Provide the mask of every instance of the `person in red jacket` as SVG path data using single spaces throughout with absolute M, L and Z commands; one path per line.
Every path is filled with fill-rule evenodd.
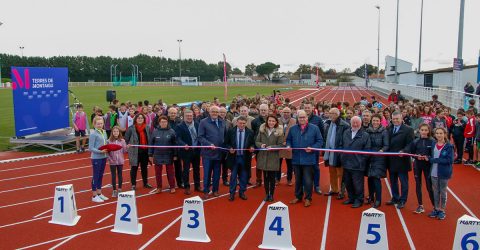
M 473 164 L 473 140 L 475 136 L 475 121 L 474 112 L 472 109 L 468 109 L 470 110 L 466 111 L 466 115 L 468 119 L 464 132 L 464 136 L 466 141 L 466 148 L 468 152 L 468 160 L 463 163 L 466 164 Z
M 394 102 L 392 103 L 397 103 L 398 101 L 398 97 L 396 92 L 395 89 L 392 89 L 392 91 L 390 95 L 388 97 L 388 102 L 390 103 Z

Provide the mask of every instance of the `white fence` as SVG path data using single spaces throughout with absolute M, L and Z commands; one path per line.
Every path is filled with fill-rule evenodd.
M 386 95 L 390 94 L 392 89 L 399 90 L 401 91 L 402 95 L 410 99 L 418 99 L 422 101 L 431 101 L 433 95 L 437 95 L 440 102 L 454 110 L 464 107 L 466 97 L 471 95 L 471 98 L 475 99 L 477 108 L 480 108 L 479 101 L 480 96 L 476 95 L 468 94 L 464 92 L 440 88 L 431 88 L 419 86 L 399 84 L 386 82 L 371 81 L 370 84 L 373 89 L 383 93 Z M 357 86 L 366 86 L 363 84 L 357 83 Z
M 266 82 L 228 82 L 228 86 L 288 86 L 316 86 L 316 84 L 307 84 L 299 83 L 295 84 L 291 83 L 289 84 Z M 69 82 L 69 87 L 82 87 L 103 86 L 108 87 L 113 86 L 112 82 Z M 178 82 L 172 82 L 137 82 L 137 86 L 179 86 L 182 85 Z M 224 86 L 224 82 L 199 82 L 199 85 L 204 86 Z M 130 86 L 130 82 L 125 82 L 120 85 L 125 86 Z M 319 83 L 319 86 L 326 86 L 326 82 L 321 82 L 323 83 Z

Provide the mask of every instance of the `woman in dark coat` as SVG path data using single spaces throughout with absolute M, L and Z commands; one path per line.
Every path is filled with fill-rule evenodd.
M 148 182 L 148 148 L 144 147 L 133 147 L 127 146 L 128 151 L 128 155 L 131 167 L 130 175 L 131 177 L 132 190 L 136 190 L 136 181 L 139 164 L 140 165 L 143 184 L 145 188 L 153 188 Z M 125 136 L 125 140 L 128 145 L 147 145 L 150 140 L 150 126 L 146 122 L 146 117 L 143 113 L 138 113 L 133 119 L 133 124 L 127 130 Z
M 157 184 L 157 188 L 155 193 L 160 193 L 162 189 L 162 173 L 163 165 L 165 165 L 168 180 L 170 188 L 170 193 L 175 193 L 175 176 L 173 163 L 176 158 L 176 149 L 170 148 L 149 148 L 150 161 L 154 161 L 156 180 Z M 160 146 L 176 146 L 176 135 L 174 130 L 169 127 L 168 117 L 162 115 L 159 119 L 159 127 L 153 131 L 149 145 Z
M 368 205 L 374 202 L 373 208 L 378 208 L 381 204 L 382 191 L 381 178 L 386 178 L 386 158 L 383 156 L 371 156 L 369 162 L 369 167 L 367 173 L 368 179 L 368 183 L 369 197 L 367 201 Z M 372 126 L 366 130 L 370 134 L 371 150 L 373 151 L 384 152 L 388 151 L 389 145 L 389 136 L 387 130 L 381 125 L 381 121 L 382 117 L 378 114 L 373 114 L 371 122 Z

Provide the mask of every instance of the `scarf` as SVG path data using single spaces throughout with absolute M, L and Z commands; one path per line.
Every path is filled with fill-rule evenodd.
M 303 125 L 300 125 L 301 132 L 304 133 L 306 128 L 307 128 L 308 124 L 308 122 Z
M 144 123 L 140 124 L 142 125 L 136 124 L 135 125 L 136 130 L 139 135 L 139 141 L 141 145 L 146 145 L 148 144 L 147 139 L 146 130 L 145 132 L 146 126 L 146 124 Z M 142 148 L 147 148 L 145 147 L 139 147 Z

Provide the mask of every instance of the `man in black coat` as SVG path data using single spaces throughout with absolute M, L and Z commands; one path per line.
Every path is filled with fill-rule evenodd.
M 193 170 L 194 188 L 195 192 L 202 192 L 200 185 L 200 150 L 197 148 L 188 148 L 188 146 L 199 146 L 200 144 L 198 141 L 198 128 L 199 124 L 193 121 L 193 111 L 189 110 L 185 110 L 184 115 L 184 121 L 175 127 L 175 130 L 177 138 L 177 144 L 180 146 L 184 146 L 187 148 L 179 150 L 179 156 L 183 163 L 182 179 L 184 184 L 185 190 L 184 194 L 188 195 L 191 194 L 189 177 L 190 173 L 190 167 L 191 165 Z
M 325 149 L 337 149 L 342 145 L 342 141 L 344 132 L 350 128 L 349 124 L 340 118 L 340 112 L 338 108 L 330 108 L 329 114 L 330 120 L 325 121 L 325 131 L 326 135 L 325 142 Z M 325 152 L 324 157 L 325 166 L 329 168 L 330 184 L 331 190 L 324 195 L 328 196 L 337 195 L 337 199 L 344 199 L 345 187 L 343 180 L 343 169 L 341 165 L 340 157 L 340 153 Z
M 259 108 L 260 114 L 259 116 L 252 121 L 252 129 L 254 133 L 254 141 L 257 135 L 258 135 L 260 126 L 265 122 L 268 115 L 269 108 L 267 104 L 261 104 Z M 257 168 L 256 171 L 256 186 L 254 187 L 260 187 L 262 184 L 262 171 Z M 251 178 L 251 172 L 249 172 L 248 180 L 249 179 Z
M 168 110 L 169 127 L 175 130 L 175 127 L 183 121 L 178 117 L 178 110 L 174 107 L 170 107 Z M 182 164 L 180 159 L 178 159 L 174 161 L 175 174 L 175 178 L 177 183 L 178 188 L 184 188 L 184 185 L 182 179 Z
M 234 200 L 237 184 L 238 175 L 240 180 L 240 185 L 239 196 L 242 200 L 246 200 L 247 198 L 245 194 L 247 183 L 248 171 L 246 162 L 251 160 L 254 150 L 255 140 L 253 131 L 245 127 L 248 120 L 244 117 L 239 117 L 237 120 L 237 125 L 229 130 L 226 135 L 224 144 L 226 148 L 230 149 L 227 158 L 227 163 L 231 170 L 230 183 L 230 193 L 229 200 L 232 201 Z M 234 150 L 236 149 L 248 149 L 246 150 Z
M 318 116 L 313 113 L 313 111 L 314 107 L 312 103 L 308 102 L 304 103 L 304 109 L 307 114 L 308 118 L 308 123 L 316 126 L 319 128 L 321 136 L 325 141 L 324 123 L 322 119 Z M 314 168 L 314 189 L 315 193 L 320 194 L 322 193 L 319 186 L 320 178 L 320 171 L 318 161 L 320 155 L 318 150 L 317 152 L 316 150 L 317 158 L 317 162 Z
M 364 197 L 364 174 L 366 167 L 368 155 L 358 154 L 349 154 L 343 153 L 341 156 L 341 160 L 344 170 L 344 179 L 348 195 L 348 199 L 342 203 L 346 205 L 353 204 L 351 208 L 357 208 L 362 206 Z M 341 148 L 347 150 L 351 150 L 366 151 L 370 150 L 371 145 L 369 135 L 362 127 L 362 121 L 360 117 L 354 116 L 351 120 L 351 128 L 346 130 L 343 135 Z
M 411 171 L 411 161 L 410 157 L 404 157 L 392 156 L 388 158 L 388 167 L 390 180 L 392 188 L 392 200 L 386 203 L 388 205 L 397 205 L 397 208 L 402 209 L 405 205 L 408 195 L 408 172 Z M 408 152 L 408 148 L 410 144 L 414 139 L 414 130 L 410 127 L 404 124 L 401 112 L 395 111 L 392 115 L 392 121 L 393 125 L 388 128 L 388 133 L 390 137 L 389 148 L 390 152 Z M 398 180 L 401 185 L 401 195 L 399 192 Z

